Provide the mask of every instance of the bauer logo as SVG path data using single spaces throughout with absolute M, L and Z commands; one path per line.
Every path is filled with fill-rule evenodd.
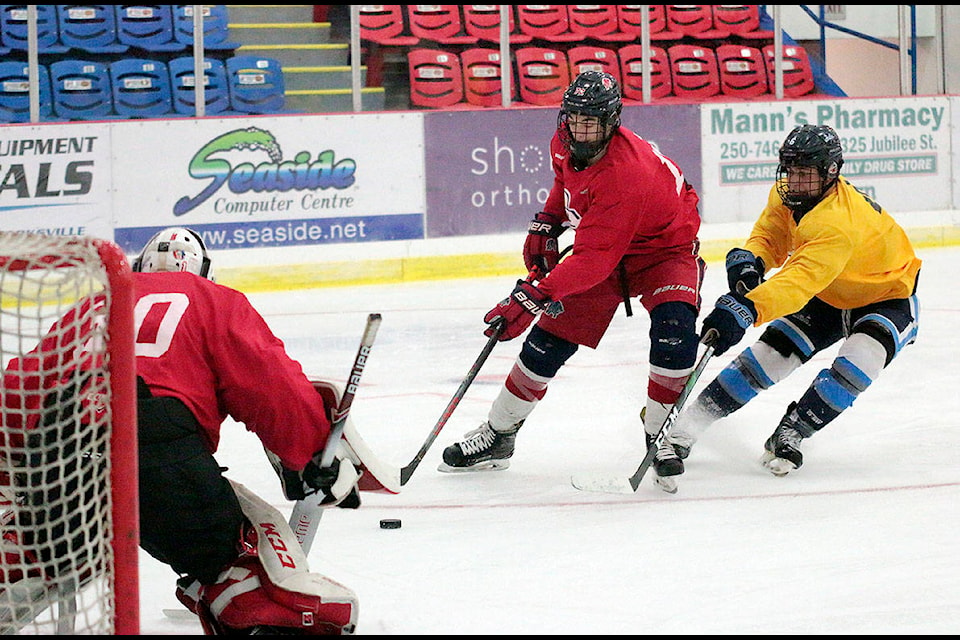
M 205 183 L 199 192 L 192 196 L 183 196 L 174 204 L 173 215 L 181 216 L 193 210 L 223 190 L 236 196 L 256 192 L 258 211 L 244 210 L 239 213 L 271 213 L 271 205 L 284 209 L 290 205 L 290 201 L 282 198 L 263 198 L 264 194 L 282 195 L 292 191 L 341 190 L 351 187 L 355 183 L 357 166 L 352 158 L 337 159 L 334 151 L 329 149 L 321 151 L 314 156 L 310 151 L 299 150 L 286 160 L 277 139 L 268 131 L 255 127 L 231 131 L 212 139 L 195 154 L 189 163 L 188 172 L 191 178 Z M 251 204 L 224 200 L 216 207 L 223 207 L 216 213 L 238 213 L 231 208 Z M 350 206 L 353 198 L 341 198 L 340 206 Z

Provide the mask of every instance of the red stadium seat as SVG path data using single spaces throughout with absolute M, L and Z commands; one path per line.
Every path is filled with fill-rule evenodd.
M 763 55 L 759 49 L 739 44 L 724 44 L 716 48 L 716 53 L 720 74 L 721 92 L 725 95 L 740 98 L 750 98 L 768 94 L 767 81 L 767 75 Z
M 573 47 L 568 50 L 567 55 L 572 79 L 584 71 L 600 71 L 610 73 L 617 81 L 619 85 L 621 81 L 620 66 L 617 52 L 612 49 L 596 46 L 581 45 Z
M 730 35 L 747 39 L 771 39 L 775 36 L 773 31 L 760 29 L 760 12 L 759 5 L 713 5 L 713 12 L 714 28 L 727 31 Z
M 563 51 L 540 47 L 523 47 L 515 51 L 518 75 L 518 87 L 521 100 L 526 103 L 536 105 L 560 105 L 563 94 L 571 82 L 567 56 Z
M 583 37 L 577 33 L 572 33 L 569 28 L 568 5 L 517 5 L 517 14 L 520 32 L 534 38 L 556 43 L 581 41 Z
M 500 5 L 463 5 L 464 26 L 467 33 L 476 37 L 481 40 L 500 43 Z M 533 37 L 518 32 L 513 5 L 508 5 L 509 40 L 511 44 L 525 44 L 531 41 Z
M 783 72 L 783 89 L 785 97 L 797 97 L 811 93 L 815 88 L 815 83 L 809 57 L 805 49 L 798 45 L 784 45 L 782 66 Z M 776 93 L 775 66 L 775 50 L 773 45 L 766 45 L 762 50 L 766 64 L 767 80 L 770 93 Z
M 717 29 L 714 24 L 713 13 L 713 5 L 665 5 L 666 11 L 667 27 L 669 31 L 676 32 L 684 36 L 689 36 L 699 39 L 723 39 L 729 36 L 728 32 Z
M 488 107 L 503 107 L 502 92 L 501 55 L 497 49 L 476 47 L 463 50 L 460 55 L 464 78 L 464 91 L 466 102 L 474 105 Z M 511 101 L 516 97 L 516 84 L 515 79 L 511 77 Z
M 568 5 L 569 26 L 570 32 L 580 34 L 582 39 L 595 39 L 607 42 L 628 42 L 634 40 L 634 34 L 621 32 L 619 28 L 618 5 Z
M 410 32 L 415 36 L 423 40 L 431 41 L 446 45 L 455 44 L 477 44 L 478 38 L 465 32 L 459 5 L 406 5 Z
M 650 21 L 650 36 L 652 40 L 673 40 L 682 38 L 682 34 L 672 32 L 667 29 L 665 5 L 650 5 L 645 15 L 643 11 L 643 5 L 616 5 L 618 16 L 619 31 L 631 35 L 635 41 L 639 41 L 642 35 L 642 26 L 644 21 Z
M 437 49 L 417 48 L 408 52 L 410 91 L 411 104 L 418 107 L 441 108 L 457 104 L 463 100 L 463 74 L 459 57 L 454 53 Z
M 678 97 L 699 100 L 714 96 L 720 92 L 719 69 L 716 56 L 712 49 L 698 45 L 678 44 L 668 48 L 674 95 Z
M 622 80 L 621 87 L 624 98 L 634 100 L 644 101 L 643 91 L 643 70 L 642 45 L 638 44 L 620 46 L 619 53 Z M 662 98 L 672 94 L 672 81 L 668 56 L 666 51 L 662 47 L 650 46 L 651 61 L 650 88 L 651 98 Z
M 386 45 L 405 46 L 412 46 L 419 43 L 419 38 L 413 36 L 407 31 L 403 16 L 402 5 L 361 5 L 359 9 L 359 27 L 361 39 Z

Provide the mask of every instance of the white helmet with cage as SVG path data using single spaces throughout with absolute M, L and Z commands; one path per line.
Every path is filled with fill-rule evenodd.
M 132 270 L 140 272 L 188 272 L 215 281 L 212 265 L 200 235 L 191 229 L 180 227 L 171 227 L 158 232 L 147 242 L 140 254 L 133 262 Z

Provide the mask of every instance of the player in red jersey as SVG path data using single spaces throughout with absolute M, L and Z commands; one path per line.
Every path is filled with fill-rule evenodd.
M 619 124 L 622 102 L 619 86 L 611 74 L 591 70 L 580 74 L 565 92 L 550 149 L 556 179 L 543 209 L 529 225 L 523 255 L 532 277 L 519 282 L 513 292 L 485 316 L 488 337 L 502 323 L 501 341 L 519 337 L 538 318 L 525 340 L 517 360 L 483 424 L 444 451 L 441 472 L 507 468 L 514 449 L 516 433 L 546 392 L 549 382 L 581 345 L 596 349 L 619 305 L 637 296 L 650 316 L 650 363 L 644 421 L 648 441 L 656 434 L 693 368 L 698 346 L 696 327 L 705 264 L 698 255 L 699 197 L 678 166 L 653 145 Z M 571 254 L 561 262 L 557 239 L 567 228 L 576 230 Z
M 219 446 L 221 425 L 229 415 L 258 436 L 281 477 L 284 493 L 291 500 L 322 491 L 324 507 L 359 507 L 358 485 L 359 474 L 380 467 L 356 453 L 369 454 L 349 422 L 340 448 L 343 454 L 331 467 L 320 469 L 315 461 L 326 444 L 338 396 L 334 384 L 310 381 L 242 292 L 215 283 L 212 265 L 200 236 L 188 228 L 168 228 L 153 237 L 132 264 L 136 304 L 134 309 L 137 363 L 140 530 L 140 547 L 178 573 L 177 597 L 199 617 L 207 634 L 281 633 L 318 634 L 354 632 L 358 599 L 351 589 L 310 571 L 293 531 L 278 511 L 240 484 L 225 477 L 214 456 Z M 4 407 L 40 401 L 36 389 L 54 389 L 64 369 L 50 366 L 42 355 L 61 332 L 55 327 L 33 353 L 8 365 L 4 377 Z M 84 301 L 57 324 L 84 333 L 95 321 L 96 301 Z M 3 434 L 34 430 L 41 412 L 36 405 L 25 424 L 5 419 Z M 24 563 L 16 539 L 3 534 L 4 558 Z M 73 395 L 87 403 L 83 389 Z M 83 357 L 77 357 L 73 367 L 83 367 Z M 32 395 L 16 392 L 33 388 Z

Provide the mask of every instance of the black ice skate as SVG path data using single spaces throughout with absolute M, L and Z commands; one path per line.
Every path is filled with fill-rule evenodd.
M 502 470 L 509 468 L 509 459 L 513 454 L 516 434 L 523 422 L 514 425 L 509 431 L 498 431 L 492 428 L 488 422 L 484 422 L 480 427 L 466 434 L 463 440 L 447 447 L 443 452 L 443 461 L 437 469 L 443 472 L 458 472 L 488 470 Z
M 803 436 L 795 427 L 797 417 L 794 411 L 797 403 L 792 403 L 774 432 L 764 444 L 765 452 L 760 462 L 774 475 L 783 476 L 802 465 L 803 459 L 800 446 Z

